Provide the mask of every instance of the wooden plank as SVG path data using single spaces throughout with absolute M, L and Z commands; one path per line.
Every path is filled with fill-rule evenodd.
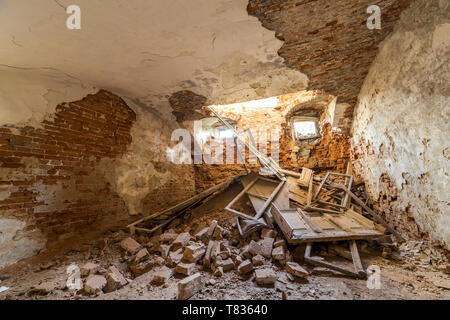
M 357 213 L 351 209 L 348 209 L 344 214 L 359 222 L 359 223 L 365 227 L 370 229 L 374 229 L 376 226 L 376 224 L 372 221 Z
M 259 177 L 255 177 L 236 197 L 227 205 L 225 209 L 229 211 L 231 211 L 228 209 L 232 209 L 232 207 L 241 197 L 245 195 L 252 186 L 257 182 L 258 178 Z
M 272 202 L 274 199 L 278 194 L 284 185 L 285 183 L 285 181 L 281 181 L 281 182 L 276 188 L 268 199 L 267 199 L 262 208 L 258 211 L 256 215 L 256 219 L 260 218 L 261 217 Z
M 362 263 L 359 254 L 356 241 L 355 240 L 351 240 L 353 241 L 350 241 L 350 250 L 351 252 L 354 265 L 355 271 L 360 277 L 366 277 L 367 275 L 362 265 Z
M 345 187 L 340 185 L 332 185 L 335 187 L 343 190 L 349 194 L 353 201 L 354 201 L 370 214 L 375 220 L 383 226 L 401 241 L 404 241 L 404 238 L 388 224 L 378 215 L 372 210 L 361 200 L 352 192 Z
M 308 190 L 307 203 L 307 207 L 310 207 L 312 202 L 313 192 L 313 179 L 311 179 L 309 185 Z
M 343 215 L 336 215 L 338 216 L 333 216 L 333 220 L 340 225 L 342 225 L 345 230 L 361 229 L 364 227 L 356 221 L 352 219 L 347 216 Z
M 301 171 L 300 177 L 297 181 L 298 184 L 302 186 L 307 187 L 309 186 L 309 183 L 313 176 L 313 170 L 312 170 L 308 168 L 302 168 L 302 173 Z
M 174 206 L 155 214 L 144 217 L 127 226 L 129 228 L 138 224 L 155 218 L 161 215 L 168 213 L 173 213 L 184 209 L 215 192 L 222 190 L 229 186 L 229 185 L 240 176 L 237 176 L 231 179 L 230 179 L 208 189 L 193 197 Z
M 303 212 L 300 208 L 297 208 L 297 212 L 301 215 L 303 219 L 309 226 L 314 232 L 318 233 L 322 233 L 324 231 L 312 221 L 308 215 Z
M 250 196 L 258 198 L 265 201 L 269 198 L 268 197 L 261 195 L 257 194 L 247 191 L 247 195 Z
M 317 216 L 319 217 L 311 217 L 312 221 L 317 225 L 325 232 L 325 231 L 334 230 L 338 230 L 336 226 L 327 219 L 322 216 Z
M 312 243 L 308 243 L 306 248 L 304 257 L 305 261 L 313 265 L 324 267 L 331 269 L 352 277 L 358 278 L 362 277 L 359 274 L 332 264 L 318 259 L 311 256 L 312 247 Z

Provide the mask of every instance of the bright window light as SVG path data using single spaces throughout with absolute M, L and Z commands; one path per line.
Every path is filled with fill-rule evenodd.
M 314 138 L 319 137 L 320 133 L 319 135 L 318 124 L 317 119 L 313 118 L 299 117 L 295 117 L 292 121 L 293 134 L 293 138 L 296 140 L 301 140 Z
M 228 139 L 233 138 L 234 134 L 234 132 L 230 129 L 219 130 L 219 135 L 220 139 Z

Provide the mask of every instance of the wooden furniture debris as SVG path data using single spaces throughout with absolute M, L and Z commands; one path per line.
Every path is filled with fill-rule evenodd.
M 257 220 L 261 218 L 270 205 L 284 185 L 287 181 L 279 181 L 260 176 L 258 176 L 252 178 L 251 182 L 247 184 L 241 192 L 226 206 L 225 210 L 237 215 L 245 219 L 252 220 Z M 252 200 L 256 212 L 256 216 L 251 216 L 245 213 L 240 212 L 232 208 L 234 204 L 240 200 L 245 194 L 252 198 L 260 201 Z M 270 190 L 270 193 L 264 192 L 264 191 Z M 268 184 L 263 182 L 270 182 Z
M 307 168 L 303 168 L 299 178 L 298 179 L 298 185 L 306 187 L 310 186 L 309 185 L 309 183 L 313 176 L 313 170 Z
M 236 181 L 241 176 L 237 176 L 233 178 L 223 182 L 208 189 L 195 196 L 188 199 L 178 204 L 160 212 L 144 217 L 127 226 L 131 234 L 133 234 L 137 231 L 152 233 L 164 227 L 184 213 L 195 206 L 208 200 L 212 197 L 226 189 L 232 183 Z M 141 224 L 145 224 L 145 226 L 140 226 Z
M 348 270 L 339 266 L 330 263 L 316 257 L 312 257 L 311 255 L 313 243 L 308 243 L 305 252 L 304 258 L 306 262 L 311 264 L 317 266 L 328 268 L 332 270 L 337 271 L 346 275 L 357 278 L 361 278 L 363 279 L 367 277 L 366 271 L 364 269 L 358 252 L 357 245 L 355 240 L 350 240 L 350 249 L 352 257 L 354 267 L 354 271 Z
M 388 224 L 368 206 L 368 199 L 366 196 L 366 201 L 363 201 L 351 191 L 353 184 L 353 175 L 328 172 L 323 179 L 312 174 L 307 186 L 305 180 L 299 181 L 301 177 L 309 176 L 305 167 L 300 174 L 286 170 L 282 170 L 288 177 L 289 196 L 295 205 L 305 211 L 312 213 L 319 213 L 333 215 L 343 214 L 348 215 L 354 214 L 353 218 L 359 221 L 365 220 L 364 214 L 370 215 L 376 221 L 375 228 L 380 231 L 389 231 L 399 239 L 403 241 L 403 237 Z M 340 177 L 345 185 L 329 181 L 332 176 Z M 366 225 L 372 221 L 366 219 L 365 221 Z M 347 211 L 352 207 L 353 211 Z M 349 168 L 347 172 L 352 172 Z M 319 185 L 315 186 L 319 180 Z
M 271 212 L 276 222 L 282 231 L 288 243 L 293 244 L 308 242 L 316 242 L 346 240 L 369 239 L 384 235 L 384 229 L 366 218 L 350 210 L 344 213 L 333 214 L 314 212 L 316 213 L 306 212 L 299 208 L 282 210 L 278 208 L 276 204 L 272 204 Z
M 343 209 L 347 208 L 348 198 L 348 194 L 345 195 L 340 204 L 324 201 L 318 199 L 319 195 L 323 189 L 323 187 L 329 178 L 332 175 L 344 177 L 349 179 L 348 186 L 347 184 L 347 189 L 350 190 L 353 182 L 353 176 L 338 173 L 328 172 L 325 176 L 325 177 L 322 181 L 318 189 L 314 195 L 312 200 L 317 202 L 323 205 L 326 205 L 338 207 L 338 208 Z

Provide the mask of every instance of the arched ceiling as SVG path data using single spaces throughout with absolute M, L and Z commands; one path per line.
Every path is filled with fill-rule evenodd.
M 273 96 L 301 90 L 307 88 L 308 78 L 300 72 L 287 67 L 277 53 L 283 43 L 274 37 L 274 32 L 263 27 L 256 17 L 249 16 L 247 12 L 248 0 L 75 0 L 0 0 L 0 111 L 0 124 L 38 121 L 57 103 L 65 101 L 70 94 L 80 94 L 102 88 L 109 90 L 159 110 L 163 114 L 171 114 L 168 99 L 172 93 L 182 90 L 189 90 L 207 97 L 210 103 L 229 103 Z M 76 3 L 81 9 L 81 30 L 70 30 L 66 28 L 66 7 Z

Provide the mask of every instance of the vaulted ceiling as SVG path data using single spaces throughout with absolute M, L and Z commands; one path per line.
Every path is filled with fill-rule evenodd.
M 230 103 L 274 96 L 302 90 L 307 88 L 320 89 L 341 97 L 342 101 L 354 103 L 368 69 L 377 52 L 377 45 L 390 31 L 401 10 L 409 0 L 396 1 L 392 0 L 376 1 L 382 8 L 384 22 L 382 31 L 370 31 L 365 27 L 366 11 L 369 0 L 312 1 L 238 0 L 132 0 L 75 0 L 81 11 L 81 30 L 68 30 L 66 8 L 75 1 L 69 0 L 21 0 L 0 0 L 0 110 L 0 124 L 11 122 L 20 123 L 40 120 L 57 103 L 80 97 L 73 97 L 102 87 L 158 110 L 163 114 L 170 115 L 169 97 L 175 92 L 189 90 L 207 98 L 209 103 Z

